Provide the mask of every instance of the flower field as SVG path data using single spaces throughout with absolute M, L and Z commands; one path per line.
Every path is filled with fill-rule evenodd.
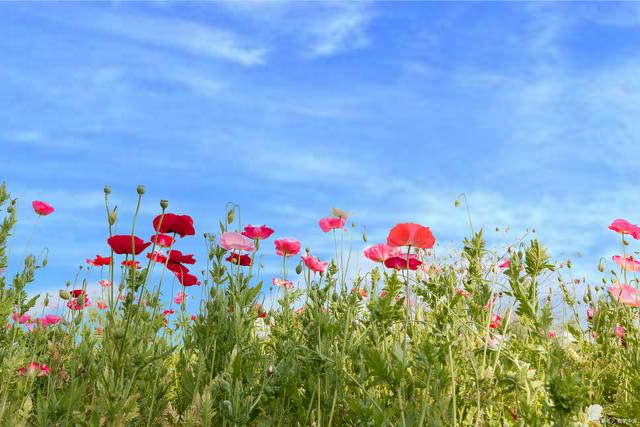
M 111 188 L 105 187 L 104 245 L 86 260 L 87 277 L 69 281 L 56 295 L 38 295 L 38 270 L 47 266 L 46 251 L 26 256 L 18 270 L 12 271 L 11 237 L 19 216 L 37 215 L 39 227 L 47 227 L 47 216 L 56 214 L 55 207 L 43 201 L 32 202 L 33 212 L 15 201 L 4 184 L 0 188 L 0 311 L 7 325 L 0 331 L 0 425 L 15 426 L 564 426 L 640 425 L 640 296 L 636 277 L 640 264 L 633 256 L 640 237 L 640 227 L 619 218 L 609 225 L 612 241 L 620 241 L 620 253 L 607 255 L 593 270 L 587 283 L 571 279 L 572 261 L 554 262 L 541 242 L 528 238 L 505 248 L 487 248 L 482 230 L 471 230 L 455 255 L 439 253 L 438 230 L 410 222 L 394 225 L 383 242 L 371 242 L 352 225 L 348 213 L 337 209 L 317 223 L 336 249 L 332 258 L 321 259 L 304 245 L 304 236 L 292 238 L 278 234 L 278 224 L 256 225 L 241 224 L 238 206 L 230 205 L 217 230 L 200 230 L 197 217 L 172 212 L 168 201 L 160 201 L 156 218 L 149 225 L 137 220 L 145 189 L 139 185 L 136 217 L 120 218 L 110 202 Z M 180 248 L 184 239 L 205 239 L 202 253 L 188 254 Z M 266 252 L 278 262 L 279 275 L 266 274 L 260 257 Z M 362 253 L 355 253 L 351 239 L 363 239 L 369 247 Z M 375 266 L 353 270 L 356 258 Z M 87 290 L 91 282 L 99 285 L 99 297 Z

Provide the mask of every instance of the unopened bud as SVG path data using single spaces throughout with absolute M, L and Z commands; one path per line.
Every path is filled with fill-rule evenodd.
M 139 195 L 143 195 L 145 192 L 145 187 L 142 185 L 138 185 L 136 188 L 136 190 Z
M 160 200 L 160 205 L 163 210 L 167 208 L 169 204 L 168 200 L 164 199 Z
M 297 265 L 295 270 L 298 275 L 302 273 L 302 264 L 299 264 Z
M 105 195 L 107 195 L 111 193 L 111 187 L 107 185 L 105 185 L 103 190 L 104 190 Z
M 60 298 L 64 299 L 65 300 L 69 300 L 70 298 L 70 293 L 66 290 L 60 290 L 59 293 Z
M 85 296 L 86 295 L 82 294 L 77 297 L 76 301 L 79 308 L 83 308 L 85 303 Z
M 110 212 L 108 217 L 109 223 L 110 225 L 114 225 L 117 220 L 117 212 L 114 208 L 114 211 Z
M 368 238 L 366 234 L 366 232 L 363 232 L 362 238 L 364 243 L 368 242 Z
M 605 267 L 604 266 L 604 262 L 603 264 L 602 259 L 599 263 L 598 267 L 598 271 L 600 272 L 604 272 Z
M 114 338 L 117 339 L 122 339 L 124 336 L 124 331 L 122 328 L 118 328 L 114 333 Z
M 45 297 L 43 301 L 43 305 L 46 307 L 48 307 L 49 303 L 49 294 L 47 293 L 46 292 Z
M 13 205 L 9 205 L 7 208 L 7 212 L 10 214 L 14 212 L 14 208 Z
M 274 369 L 272 365 L 270 365 L 267 370 L 267 372 L 270 376 L 271 374 L 272 376 Z
M 569 258 L 569 260 L 567 260 L 567 266 L 570 270 L 572 267 L 572 262 Z
M 460 202 L 459 198 L 457 198 L 454 203 L 454 205 L 457 209 L 458 206 L 459 208 Z
M 227 214 L 227 223 L 229 224 L 233 223 L 235 216 L 235 209 L 233 208 L 229 210 Z
M 46 259 L 45 257 L 42 262 L 42 266 L 45 267 L 47 265 L 48 261 L 47 257 Z

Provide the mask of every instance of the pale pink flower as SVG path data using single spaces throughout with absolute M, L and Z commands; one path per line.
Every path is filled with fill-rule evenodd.
M 631 235 L 634 239 L 640 239 L 640 228 L 636 225 L 632 224 L 627 221 L 623 219 L 615 219 L 609 227 L 609 229 L 624 235 L 625 234 Z
M 41 364 L 34 362 L 29 362 L 26 367 L 22 367 L 18 369 L 19 375 L 24 376 L 37 376 L 39 377 L 48 376 L 51 372 L 49 367 L 45 364 Z
M 277 278 L 273 278 L 272 282 L 274 286 L 282 287 L 290 289 L 294 287 L 293 283 L 287 280 Z
M 253 241 L 244 236 L 240 233 L 236 232 L 224 232 L 220 237 L 220 246 L 228 250 L 250 251 L 250 252 L 255 250 L 255 245 Z
M 510 259 L 507 258 L 503 260 L 503 262 L 498 265 L 499 268 L 506 269 L 510 267 Z
M 101 286 L 105 287 L 109 287 L 111 286 L 111 282 L 107 280 L 101 280 L 98 282 Z
M 174 297 L 174 301 L 176 304 L 180 304 L 182 303 L 185 298 L 186 300 L 187 294 L 184 292 L 178 292 L 176 295 L 175 299 Z
M 555 338 L 556 336 L 556 332 L 554 330 L 550 330 L 549 333 L 549 337 L 551 338 Z
M 592 320 L 597 313 L 596 309 L 595 308 L 590 306 L 587 310 L 586 313 L 587 320 Z
M 622 268 L 628 271 L 639 272 L 640 270 L 640 262 L 629 255 L 622 256 L 618 255 L 611 257 L 615 263 Z
M 470 295 L 470 293 L 463 289 L 458 287 L 457 289 L 456 287 L 456 293 L 460 295 L 463 298 L 468 298 Z
M 617 323 L 615 327 L 615 331 L 616 335 L 620 338 L 623 338 L 625 335 L 625 328 L 618 324 Z
M 17 313 L 13 313 L 12 317 L 14 321 L 16 321 L 20 324 L 25 324 L 31 321 L 31 315 L 27 313 L 20 315 L 20 314 L 16 312 Z
M 640 307 L 640 295 L 636 289 L 626 284 L 618 284 L 607 288 L 613 298 L 626 305 L 634 307 Z
M 384 263 L 388 258 L 397 256 L 401 253 L 400 249 L 390 246 L 386 244 L 377 244 L 364 250 L 365 257 L 375 262 Z

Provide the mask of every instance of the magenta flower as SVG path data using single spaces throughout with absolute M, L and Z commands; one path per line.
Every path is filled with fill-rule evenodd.
M 250 252 L 255 250 L 255 243 L 244 236 L 240 233 L 234 232 L 226 232 L 221 234 L 220 241 L 220 245 L 225 249 L 229 250 L 250 251 Z
M 640 307 L 640 295 L 636 289 L 626 284 L 618 284 L 607 288 L 613 298 L 626 305 L 634 307 Z
M 174 302 L 177 304 L 181 304 L 183 301 L 187 296 L 187 294 L 183 292 L 178 292 L 174 298 Z
M 36 376 L 40 377 L 47 376 L 51 373 L 50 369 L 47 365 L 34 362 L 29 362 L 26 367 L 22 367 L 18 369 L 19 375 L 24 376 Z
M 396 270 L 416 270 L 422 263 L 415 254 L 410 254 L 408 258 L 406 253 L 402 253 L 388 258 L 384 263 L 386 267 L 395 269 Z
M 628 271 L 639 272 L 640 270 L 640 262 L 629 255 L 622 256 L 618 255 L 611 257 L 615 263 L 622 268 Z
M 397 248 L 391 247 L 386 244 L 377 244 L 364 250 L 365 257 L 375 262 L 384 263 L 388 258 L 397 256 L 402 252 Z
M 266 239 L 271 236 L 274 232 L 274 230 L 270 228 L 265 225 L 259 226 L 247 225 L 244 230 L 241 234 L 248 238 L 252 240 L 262 240 Z
M 301 245 L 299 241 L 293 239 L 283 238 L 284 239 L 275 240 L 274 242 L 276 250 L 276 254 L 279 256 L 290 256 L 297 255 L 300 251 Z
M 312 271 L 319 273 L 323 273 L 325 269 L 329 263 L 327 262 L 321 262 L 318 258 L 313 256 L 309 254 L 305 256 L 300 256 L 306 266 Z
M 340 217 L 336 218 L 332 217 L 328 217 L 326 218 L 322 218 L 319 222 L 320 228 L 326 233 L 333 229 L 339 229 L 343 228 L 346 222 L 346 217 Z
M 49 215 L 54 212 L 55 209 L 49 204 L 45 202 L 36 200 L 32 202 L 32 206 L 34 210 L 37 214 L 41 216 L 45 216 Z
M 40 322 L 43 328 L 60 323 L 62 320 L 62 318 L 58 316 L 51 314 L 47 314 L 42 318 L 38 319 Z
M 497 266 L 502 269 L 508 269 L 510 266 L 510 259 L 506 258 L 505 258 L 502 263 L 501 263 Z
M 634 224 L 632 224 L 627 221 L 623 219 L 616 219 L 610 224 L 608 228 L 614 231 L 624 235 L 625 234 L 631 235 L 634 239 L 640 239 L 640 227 Z
M 27 313 L 26 313 L 22 315 L 16 312 L 17 313 L 13 313 L 12 317 L 14 321 L 18 322 L 20 324 L 25 324 L 30 322 L 31 320 L 31 315 Z

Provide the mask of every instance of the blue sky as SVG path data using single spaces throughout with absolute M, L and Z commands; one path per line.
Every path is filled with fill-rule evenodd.
M 58 211 L 41 221 L 28 249 L 50 248 L 49 266 L 38 275 L 37 289 L 58 289 L 87 257 L 106 252 L 102 185 L 111 184 L 123 230 L 129 227 L 138 183 L 147 187 L 138 234 L 148 238 L 160 198 L 170 199 L 170 211 L 193 215 L 198 233 L 214 230 L 228 200 L 241 204 L 244 223 L 273 225 L 279 236 L 296 237 L 325 259 L 331 255 L 333 243 L 316 225 L 335 206 L 352 211 L 359 228 L 366 224 L 370 242 L 381 241 L 394 223 L 412 221 L 431 226 L 443 250 L 454 247 L 469 232 L 464 211 L 452 205 L 459 192 L 468 195 L 475 227 L 486 226 L 490 243 L 497 247 L 513 241 L 532 226 L 558 259 L 572 256 L 578 271 L 596 279 L 597 258 L 617 253 L 619 243 L 606 226 L 618 216 L 637 223 L 637 160 L 640 154 L 640 6 L 630 3 L 304 3 L 297 2 L 145 3 L 0 3 L 0 170 L 14 196 L 20 198 L 21 218 L 14 244 L 16 257 L 23 253 L 34 219 L 29 203 L 34 199 L 50 201 Z M 180 248 L 204 256 L 199 236 L 180 242 Z M 494 233 L 495 227 L 510 227 L 510 234 Z

